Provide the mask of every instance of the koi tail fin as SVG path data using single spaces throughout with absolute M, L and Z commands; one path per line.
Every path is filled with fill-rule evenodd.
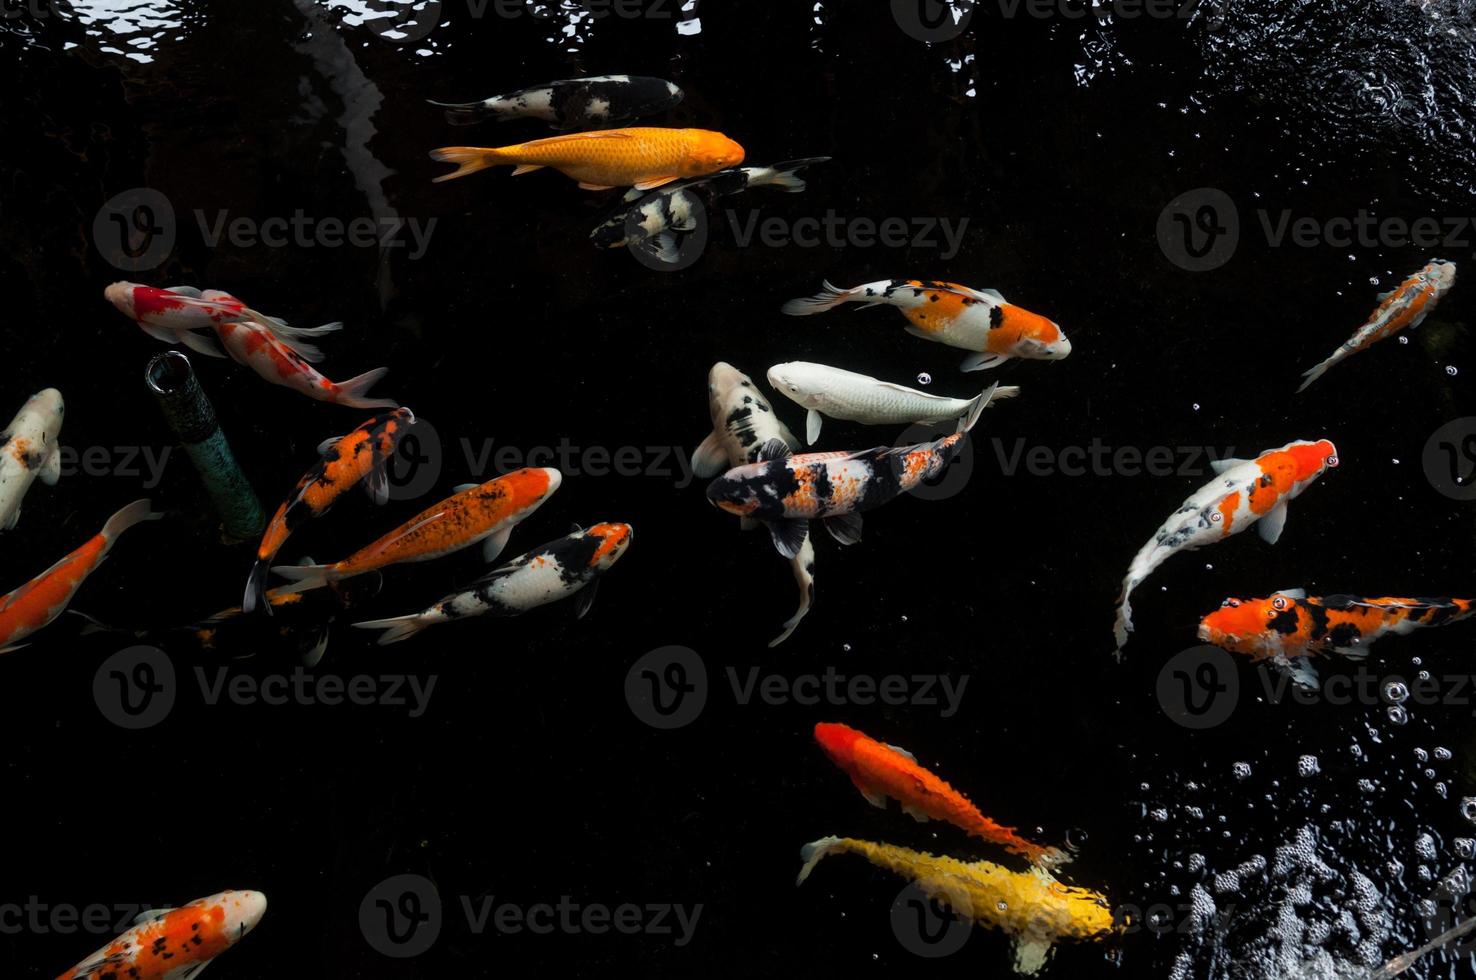
M 272 570 L 280 576 L 289 580 L 292 584 L 280 587 L 282 595 L 306 591 L 327 586 L 337 579 L 329 565 L 291 565 L 289 566 L 273 566 Z
M 773 648 L 788 639 L 803 618 L 808 614 L 815 595 L 814 574 L 814 550 L 811 536 L 807 535 L 806 540 L 792 561 L 792 568 L 800 596 L 799 604 L 793 616 L 783 624 L 783 632 L 769 643 L 768 647 Z
M 388 373 L 388 367 L 380 367 L 338 384 L 335 403 L 349 407 L 365 409 L 398 407 L 398 403 L 392 399 L 384 398 L 367 398 L 368 390 Z
M 757 180 L 750 180 L 750 186 L 774 186 L 787 193 L 796 193 L 803 192 L 807 185 L 805 180 L 798 176 L 798 172 L 808 166 L 829 161 L 830 157 L 815 157 L 783 162 L 770 167 Z
M 456 126 L 471 126 L 499 116 L 497 99 L 464 103 L 449 103 L 427 100 L 428 104 L 443 109 L 446 122 Z
M 1130 574 L 1124 582 L 1123 589 L 1118 601 L 1114 626 L 1115 651 L 1114 656 L 1120 663 L 1123 655 L 1122 651 L 1128 640 L 1129 635 L 1134 629 L 1132 622 L 1130 598 L 1131 593 L 1144 579 Z
M 1314 382 L 1324 374 L 1339 359 L 1337 355 L 1333 355 L 1302 374 L 1304 380 L 1297 390 L 1297 394 L 1303 392 Z
M 267 615 L 271 615 L 271 604 L 265 598 L 267 576 L 270 569 L 270 560 L 258 560 L 254 563 L 249 575 L 242 602 L 242 612 L 248 614 L 254 612 L 259 605 Z
M 141 522 L 160 519 L 164 514 L 152 511 L 151 501 L 145 498 L 133 502 L 116 512 L 105 524 L 101 533 L 110 543 L 125 531 Z
M 959 426 L 957 431 L 966 433 L 970 431 L 978 421 L 984 410 L 997 395 L 1000 385 L 997 381 L 969 402 L 969 407 L 959 421 Z
M 835 286 L 828 281 L 823 281 L 823 292 L 807 297 L 797 298 L 786 302 L 780 309 L 784 314 L 795 316 L 811 315 L 827 311 L 858 297 L 861 286 L 854 289 L 843 289 Z
M 381 629 L 386 631 L 376 640 L 377 644 L 382 646 L 408 639 L 426 628 L 430 624 L 420 613 L 379 620 L 354 623 L 355 628 L 372 629 Z
M 490 148 L 468 147 L 455 146 L 438 148 L 430 151 L 430 157 L 437 161 L 457 164 L 458 168 L 452 172 L 440 175 L 434 178 L 434 182 L 445 182 L 497 165 L 515 163 L 516 161 L 504 159 L 501 151 Z
M 808 877 L 820 860 L 833 853 L 841 853 L 844 849 L 844 843 L 840 837 L 828 836 L 803 846 L 801 850 L 801 856 L 803 864 L 796 881 L 797 886 L 803 883 Z

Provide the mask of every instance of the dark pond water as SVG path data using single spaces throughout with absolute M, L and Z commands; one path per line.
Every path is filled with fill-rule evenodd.
M 831 833 L 992 861 L 1004 857 L 948 827 L 869 807 L 812 743 L 813 724 L 837 720 L 910 750 L 997 819 L 1079 853 L 1063 874 L 1144 923 L 1112 943 L 1060 947 L 1047 977 L 1359 977 L 1467 915 L 1475 661 L 1470 624 L 1382 640 L 1364 665 L 1322 664 L 1355 694 L 1278 702 L 1275 677 L 1240 662 L 1217 725 L 1191 730 L 1166 713 L 1164 669 L 1221 599 L 1290 589 L 1372 595 L 1473 595 L 1474 504 L 1440 493 L 1436 429 L 1470 415 L 1472 287 L 1460 283 L 1423 327 L 1357 356 L 1297 397 L 1298 375 L 1352 334 L 1382 293 L 1437 256 L 1474 268 L 1476 61 L 1469 4 L 1404 0 L 1246 3 L 1161 16 L 982 3 L 961 35 L 929 45 L 908 34 L 884 2 L 635 4 L 645 16 L 588 17 L 574 4 L 446 4 L 405 36 L 361 4 L 41 1 L 5 4 L 0 200 L 6 412 L 46 385 L 68 399 L 62 442 L 80 455 L 56 487 L 35 485 L 0 555 L 6 587 L 25 583 L 132 499 L 150 495 L 169 518 L 127 535 L 72 605 L 168 651 L 179 686 L 169 717 L 138 732 L 112 725 L 94 697 L 94 675 L 133 635 L 87 633 L 69 616 L 5 659 L 0 708 L 7 850 L 0 901 L 54 908 L 176 904 L 230 887 L 262 890 L 271 909 L 212 977 L 598 975 L 626 967 L 658 976 L 1010 975 L 1008 940 L 981 927 L 953 955 L 922 960 L 894 933 L 888 911 L 904 881 L 852 857 L 826 862 L 797 890 L 800 845 Z M 227 545 L 185 457 L 148 469 L 174 440 L 141 377 L 161 346 L 102 300 L 114 280 L 225 289 L 299 325 L 345 321 L 323 345 L 335 379 L 388 365 L 382 389 L 430 422 L 442 440 L 428 496 L 375 508 L 359 494 L 294 536 L 283 558 L 339 559 L 459 485 L 505 468 L 481 449 L 566 448 L 564 487 L 516 533 L 508 555 L 598 520 L 630 522 L 636 539 L 583 620 L 564 602 L 515 619 L 449 626 L 389 649 L 338 621 L 316 677 L 411 675 L 436 687 L 419 714 L 404 706 L 211 703 L 196 681 L 292 674 L 301 637 L 261 623 L 233 626 L 214 653 L 163 629 L 237 603 L 252 545 Z M 985 375 L 958 373 L 959 352 L 908 337 L 891 310 L 788 319 L 778 306 L 819 287 L 914 275 L 991 288 L 1063 325 L 1075 348 L 1061 363 L 1012 362 L 992 375 L 1024 391 L 985 415 L 965 489 L 946 500 L 902 499 L 871 515 L 858 547 L 817 539 L 817 602 L 789 642 L 766 647 L 796 603 L 791 575 L 762 534 L 742 535 L 682 467 L 708 429 L 705 372 L 722 359 L 760 379 L 771 363 L 811 359 L 952 395 L 974 395 Z M 751 191 L 718 216 L 699 262 L 668 274 L 588 244 L 606 200 L 551 172 L 434 184 L 429 148 L 546 136 L 535 121 L 453 130 L 425 100 L 466 101 L 556 78 L 608 72 L 672 78 L 687 98 L 651 124 L 716 128 L 744 144 L 750 164 L 825 155 L 802 196 Z M 1241 456 L 1319 436 L 1336 440 L 1342 464 L 1299 499 L 1275 548 L 1248 534 L 1171 561 L 1136 594 L 1136 635 L 1121 665 L 1110 658 L 1113 600 L 1131 555 L 1209 474 L 1201 449 Z M 270 509 L 310 464 L 319 441 L 358 425 L 365 413 L 305 399 L 227 361 L 192 358 L 246 474 Z M 955 712 L 928 705 L 741 703 L 729 677 L 822 675 L 829 667 L 848 676 L 943 675 L 967 686 Z M 691 935 L 477 932 L 462 908 L 494 903 L 702 906 Z M 674 732 L 652 729 L 626 703 L 626 673 L 653 648 L 697 650 L 710 679 L 701 717 Z M 417 957 L 387 957 L 366 938 L 359 908 L 381 881 L 406 873 L 431 881 L 445 906 L 438 938 Z M 773 245 L 742 233 L 758 217 L 966 222 L 961 240 Z M 474 552 L 390 570 L 358 619 L 410 613 L 475 578 L 482 562 Z M 113 934 L 5 926 L 0 951 L 5 976 L 53 977 Z M 1195 272 L 1165 206 L 1205 187 L 1225 194 L 1240 234 Z M 140 189 L 161 195 L 173 239 L 130 268 L 98 211 Z M 327 246 L 307 232 L 278 247 L 211 229 L 299 216 L 305 229 L 368 217 L 395 231 L 389 247 Z M 1366 213 L 1376 221 L 1437 219 L 1441 242 L 1416 246 L 1383 231 L 1349 243 L 1276 238 L 1283 217 L 1333 229 Z M 1174 472 L 1061 471 L 1065 449 L 1172 450 Z M 1430 954 L 1411 976 L 1473 976 L 1470 946 Z M 897 434 L 830 420 L 824 447 L 865 449 Z M 1438 693 L 1391 704 L 1385 687 L 1424 671 Z M 597 455 L 635 446 L 636 474 L 600 475 Z M 1050 466 L 1011 463 L 1039 446 Z M 775 399 L 797 432 L 803 412 Z

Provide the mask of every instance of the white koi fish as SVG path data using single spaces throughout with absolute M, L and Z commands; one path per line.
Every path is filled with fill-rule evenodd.
M 0 436 L 0 503 L 0 531 L 15 528 L 19 520 L 23 498 L 36 478 L 49 485 L 55 485 L 60 477 L 60 447 L 57 441 L 65 410 L 62 396 L 57 389 L 47 388 L 30 397 Z
M 747 375 L 725 362 L 718 362 L 709 371 L 709 407 L 713 430 L 692 456 L 694 474 L 706 480 L 736 466 L 758 461 L 762 447 L 771 440 L 778 440 L 795 450 L 800 448 L 799 442 L 778 417 L 770 404 Z M 786 640 L 809 611 L 815 594 L 813 545 L 808 535 L 790 563 L 800 594 L 797 612 L 783 624 L 783 632 L 768 644 L 772 648 Z M 750 530 L 761 526 L 756 520 L 742 518 L 742 529 Z
M 1136 555 L 1122 586 L 1114 632 L 1118 658 L 1132 628 L 1130 593 L 1173 554 L 1209 545 L 1253 526 L 1268 544 L 1275 544 L 1285 526 L 1288 502 L 1299 495 L 1328 469 L 1340 465 L 1333 443 L 1325 439 L 1314 441 L 1297 441 L 1263 453 L 1253 460 L 1230 459 L 1211 461 L 1218 476 L 1183 503 Z
M 824 416 L 871 425 L 932 423 L 965 417 L 975 411 L 982 401 L 1013 397 L 1019 394 L 1019 387 L 998 387 L 990 398 L 988 390 L 971 399 L 948 398 L 882 381 L 872 377 L 816 363 L 796 361 L 775 365 L 768 371 L 768 379 L 774 389 L 808 410 L 806 430 L 807 443 L 813 445 L 819 436 Z
M 849 302 L 861 302 L 866 306 L 891 305 L 900 309 L 909 322 L 906 331 L 916 337 L 975 352 L 962 362 L 961 369 L 967 372 L 995 367 L 1012 358 L 1059 360 L 1070 354 L 1072 346 L 1057 323 L 1007 302 L 999 292 L 991 289 L 982 290 L 943 281 L 901 279 L 869 283 L 846 290 L 825 282 L 822 294 L 788 301 L 781 309 L 785 314 L 799 316 L 823 312 Z

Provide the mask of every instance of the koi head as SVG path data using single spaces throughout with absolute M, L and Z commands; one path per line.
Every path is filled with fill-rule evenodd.
M 604 571 L 613 565 L 623 554 L 633 539 L 633 530 L 630 525 L 621 523 L 601 523 L 588 528 L 587 535 L 600 539 L 600 543 L 591 559 L 590 565 Z
M 35 412 L 47 420 L 54 420 L 56 427 L 59 428 L 60 420 L 64 412 L 64 402 L 61 393 L 56 388 L 46 388 L 32 395 L 25 404 L 22 412 Z
M 862 733 L 846 725 L 837 723 L 817 723 L 814 728 L 814 738 L 833 763 L 843 770 L 850 771 L 854 764 L 854 747 L 857 741 L 865 737 Z
M 1071 353 L 1071 343 L 1058 325 L 1047 318 L 1007 303 L 1002 306 L 1006 326 L 1012 327 L 1018 338 L 1011 353 L 1015 356 L 1030 359 L 1061 360 Z
M 710 398 L 716 401 L 723 398 L 729 392 L 738 387 L 744 386 L 753 388 L 751 379 L 744 373 L 728 363 L 720 361 L 714 364 L 709 372 L 708 389 Z
M 1297 598 L 1278 592 L 1269 598 L 1251 599 L 1226 598 L 1219 609 L 1202 618 L 1198 630 L 1198 639 L 1230 651 L 1255 656 L 1269 655 L 1282 651 L 1282 638 L 1299 631 L 1299 616 Z
M 1331 441 L 1324 439 L 1313 441 L 1302 441 L 1289 444 L 1285 450 L 1295 461 L 1295 479 L 1298 484 L 1303 484 L 1315 479 L 1328 469 L 1337 467 L 1339 463 L 1336 447 Z
M 803 407 L 814 409 L 820 408 L 824 402 L 823 379 L 823 372 L 814 370 L 815 366 L 805 362 L 789 362 L 772 366 L 768 371 L 767 378 L 773 388 Z
M 135 291 L 149 289 L 130 282 L 120 281 L 112 284 L 105 288 L 104 293 L 105 298 L 115 306 L 118 310 L 131 319 L 138 319 L 134 301 Z
M 254 929 L 266 911 L 267 901 L 263 893 L 247 890 L 228 890 L 190 904 L 203 911 L 207 929 L 213 927 L 218 930 L 217 937 L 206 936 L 202 938 L 208 942 L 211 938 L 217 938 L 227 946 L 233 945 Z
M 714 480 L 707 489 L 707 497 L 713 506 L 730 514 L 741 517 L 748 517 L 754 515 L 761 505 L 758 495 L 751 483 L 743 479 L 740 471 L 747 470 L 758 464 L 752 464 L 730 471 Z
M 736 166 L 742 162 L 745 156 L 745 150 L 741 145 L 720 133 L 697 129 L 693 146 L 689 152 L 689 161 L 694 169 L 693 175 L 701 175 Z

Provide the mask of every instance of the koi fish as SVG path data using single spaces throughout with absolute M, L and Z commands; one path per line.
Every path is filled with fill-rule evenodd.
M 796 883 L 803 884 L 820 860 L 834 854 L 857 854 L 876 866 L 913 880 L 929 898 L 950 909 L 955 916 L 999 929 L 1012 937 L 1015 945 L 1015 971 L 1033 976 L 1044 966 L 1055 943 L 1063 941 L 1100 941 L 1120 931 L 1104 895 L 1087 889 L 1063 884 L 1042 867 L 1021 873 L 984 861 L 966 862 L 947 856 L 937 856 L 889 844 L 829 836 L 805 845 L 800 852 L 803 864 Z
M 515 617 L 532 609 L 574 595 L 576 618 L 582 618 L 593 604 L 599 578 L 623 555 L 634 536 L 628 524 L 601 523 L 542 545 L 479 578 L 462 591 L 447 596 L 421 612 L 405 616 L 355 623 L 358 628 L 385 630 L 376 643 L 386 645 L 407 639 L 432 625 L 482 615 Z
M 62 975 L 59 980 L 192 980 L 212 961 L 255 929 L 266 909 L 266 897 L 257 891 L 226 891 L 194 901 L 178 909 L 152 909 L 135 918 L 136 925 Z
M 944 780 L 918 764 L 913 754 L 896 746 L 879 742 L 844 724 L 820 723 L 814 727 L 814 738 L 831 761 L 849 776 L 853 784 L 871 805 L 885 810 L 887 797 L 897 800 L 905 813 L 920 822 L 932 819 L 945 821 L 973 836 L 998 844 L 1010 852 L 1043 866 L 1058 866 L 1069 860 L 1069 856 L 1059 849 L 1036 844 L 1022 837 L 1012 828 L 1006 827 L 983 815 L 973 803 Z
M 57 389 L 47 388 L 31 396 L 0 435 L 0 530 L 13 529 L 19 521 L 23 499 L 35 479 L 40 478 L 46 485 L 55 485 L 60 477 L 60 448 L 58 437 L 65 410 L 63 398 Z
M 446 147 L 430 151 L 433 160 L 459 164 L 456 171 L 433 178 L 440 183 L 493 166 L 515 165 L 514 176 L 551 166 L 578 182 L 586 190 L 606 190 L 618 186 L 632 186 L 641 190 L 653 189 L 683 177 L 701 176 L 743 162 L 744 148 L 721 133 L 706 130 L 638 127 L 562 135 L 499 148 Z
M 562 483 L 560 470 L 549 468 L 524 468 L 480 484 L 462 485 L 452 496 L 419 513 L 399 527 L 349 557 L 332 565 L 274 566 L 273 571 L 293 582 L 284 590 L 306 591 L 394 564 L 432 560 L 483 542 L 483 560 L 489 563 L 503 550 L 514 526 L 533 513 Z
M 1185 501 L 1134 557 L 1119 598 L 1114 633 L 1118 659 L 1132 629 L 1130 599 L 1131 592 L 1168 558 L 1179 551 L 1194 550 L 1255 526 L 1263 541 L 1275 545 L 1286 523 L 1287 505 L 1329 469 L 1340 465 L 1334 444 L 1324 439 L 1315 441 L 1296 441 L 1263 453 L 1253 460 L 1229 459 L 1211 461 L 1217 477 Z
M 188 286 L 159 288 L 119 281 L 105 288 L 104 295 L 118 310 L 136 322 L 148 335 L 168 344 L 181 343 L 202 354 L 214 357 L 226 357 L 208 333 L 223 323 L 252 319 L 259 321 L 306 359 L 316 363 L 323 355 L 315 348 L 302 339 L 340 331 L 344 324 L 335 322 L 312 328 L 294 328 L 279 318 L 266 316 L 252 309 L 231 294 L 218 290 L 201 290 Z M 202 335 L 194 331 L 208 331 Z
M 126 506 L 111 516 L 99 533 L 23 586 L 0 597 L 0 654 L 24 646 L 17 642 L 45 627 L 61 615 L 86 578 L 98 568 L 122 533 L 142 521 L 157 519 L 163 515 L 151 512 L 151 501 L 143 498 Z
M 1441 626 L 1468 618 L 1476 611 L 1476 600 L 1453 598 L 1366 598 L 1349 595 L 1308 597 L 1303 589 L 1282 590 L 1267 598 L 1244 599 L 1226 598 L 1219 609 L 1202 618 L 1197 632 L 1200 640 L 1233 652 L 1249 655 L 1256 660 L 1301 657 L 1336 653 L 1358 661 L 1365 658 L 1372 643 L 1387 634 L 1406 635 L 1422 627 Z
M 592 231 L 590 237 L 596 246 L 608 248 L 643 247 L 663 262 L 673 263 L 679 260 L 677 233 L 689 233 L 696 229 L 701 214 L 711 210 L 716 199 L 737 194 L 750 188 L 773 186 L 787 193 L 798 193 L 806 189 L 806 182 L 796 174 L 806 166 L 829 161 L 829 156 L 783 162 L 770 167 L 745 167 L 723 170 L 711 175 L 680 181 L 649 192 L 633 189 L 629 190 L 603 223 Z
M 312 359 L 300 352 L 301 345 L 287 344 L 258 319 L 248 319 L 217 324 L 216 331 L 227 351 L 236 362 L 250 368 L 269 383 L 286 387 L 317 400 L 359 409 L 394 408 L 398 405 L 393 399 L 367 397 L 368 390 L 389 372 L 387 367 L 377 368 L 341 383 L 332 381 L 311 366 Z
M 772 366 L 767 379 L 777 391 L 808 410 L 806 436 L 808 443 L 813 445 L 820 435 L 824 414 L 836 419 L 874 425 L 930 423 L 965 417 L 975 412 L 981 400 L 988 399 L 992 390 L 992 400 L 1015 397 L 1021 389 L 1013 386 L 991 388 L 972 399 L 947 398 L 879 380 L 868 376 L 820 364 L 796 361 Z
M 694 451 L 692 459 L 694 475 L 710 479 L 727 469 L 758 461 L 761 447 L 776 439 L 794 451 L 801 445 L 778 417 L 769 403 L 747 375 L 725 362 L 717 362 L 709 371 L 709 409 L 713 430 Z M 786 640 L 809 611 L 814 599 L 814 548 L 808 536 L 790 562 L 800 596 L 796 613 L 784 623 L 782 633 L 768 644 L 771 649 Z M 757 521 L 743 516 L 739 525 L 747 531 L 759 526 Z
M 962 371 L 979 371 L 997 366 L 1012 358 L 1060 360 L 1071 354 L 1071 343 L 1056 323 L 1007 302 L 999 292 L 991 289 L 979 290 L 945 281 L 899 280 L 873 282 L 845 290 L 825 281 L 822 294 L 788 301 L 781 309 L 785 314 L 799 316 L 824 312 L 847 302 L 864 302 L 864 306 L 891 305 L 900 309 L 909 321 L 906 331 L 915 337 L 974 352 L 961 363 Z
M 840 544 L 849 545 L 861 540 L 862 513 L 879 507 L 939 473 L 959 449 L 964 438 L 990 399 L 982 398 L 973 413 L 962 420 L 958 431 L 935 441 L 900 447 L 883 446 L 857 452 L 830 452 L 793 455 L 783 441 L 771 440 L 760 449 L 759 461 L 735 467 L 709 484 L 707 496 L 714 506 L 729 513 L 762 521 L 769 530 L 775 545 L 783 556 L 793 559 L 808 536 L 808 521 L 817 518 Z
M 647 76 L 607 75 L 555 81 L 470 103 L 444 103 L 430 100 L 430 104 L 444 109 L 447 122 L 457 126 L 473 125 L 492 118 L 501 121 L 530 118 L 548 121 L 555 130 L 585 129 L 617 124 L 666 110 L 682 101 L 684 93 L 676 84 Z
M 1442 260 L 1434 260 L 1400 284 L 1397 288 L 1379 295 L 1379 305 L 1364 324 L 1330 356 L 1303 374 L 1304 380 L 1297 392 L 1303 391 L 1335 364 L 1406 328 L 1417 328 L 1455 284 L 1456 264 Z
M 382 504 L 388 500 L 387 462 L 393 455 L 399 440 L 416 419 L 409 408 L 398 408 L 370 419 L 344 436 L 330 438 L 318 446 L 320 458 L 298 482 L 292 494 L 280 506 L 264 532 L 243 598 L 242 611 L 251 613 L 260 605 L 270 613 L 271 605 L 261 603 L 270 564 L 293 531 L 311 518 L 322 516 L 352 487 L 363 482 L 375 503 Z

